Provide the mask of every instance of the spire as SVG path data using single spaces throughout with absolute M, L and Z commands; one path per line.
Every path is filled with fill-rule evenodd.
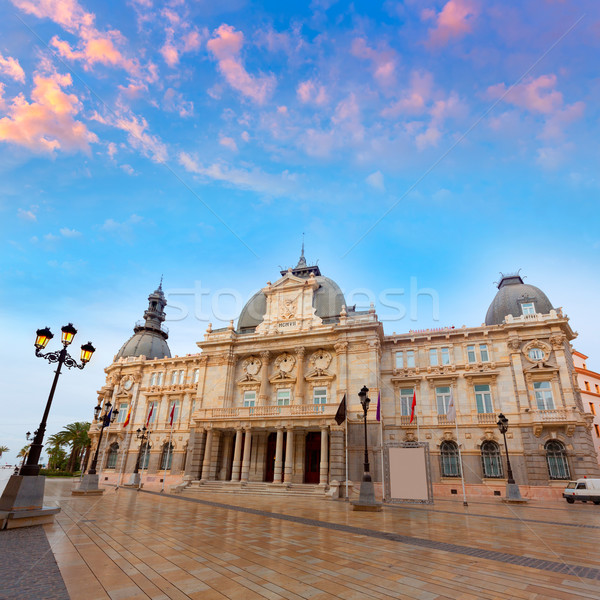
M 302 234 L 302 244 L 301 255 L 299 259 L 297 266 L 296 264 L 296 269 L 304 267 L 308 266 L 307 265 L 304 253 L 304 231 Z

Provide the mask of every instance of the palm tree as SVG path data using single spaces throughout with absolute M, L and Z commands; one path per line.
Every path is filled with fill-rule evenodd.
M 88 435 L 90 424 L 89 422 L 75 422 L 70 424 L 53 436 L 51 437 L 54 444 L 63 445 L 68 445 L 71 449 L 70 455 L 67 468 L 71 473 L 75 470 L 77 465 L 80 461 L 82 456 L 86 449 L 91 445 L 91 441 Z
M 4 445 L 0 445 L 0 459 L 2 456 L 2 454 L 9 451 L 9 449 L 8 447 Z

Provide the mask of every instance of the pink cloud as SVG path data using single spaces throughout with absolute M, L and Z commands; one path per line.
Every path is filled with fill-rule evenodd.
M 238 150 L 237 144 L 233 138 L 225 136 L 221 136 L 219 140 L 219 144 L 225 147 L 234 152 L 237 152 Z
M 372 63 L 374 71 L 373 75 L 376 81 L 383 87 L 390 87 L 395 83 L 396 77 L 396 56 L 394 52 L 390 50 L 378 51 L 368 46 L 366 41 L 362 38 L 357 38 L 353 40 L 351 50 L 352 54 L 358 58 L 369 60 Z
M 4 57 L 0 52 L 0 73 L 8 76 L 15 80 L 25 84 L 25 73 L 20 65 L 18 60 L 12 57 Z
M 427 109 L 427 104 L 432 100 L 434 83 L 432 74 L 426 71 L 413 71 L 411 74 L 409 87 L 399 100 L 394 102 L 383 110 L 381 114 L 385 117 L 392 118 L 396 117 L 402 114 L 414 116 L 424 114 Z
M 328 101 L 328 97 L 324 86 L 318 84 L 311 80 L 307 80 L 300 83 L 297 88 L 297 95 L 301 102 L 306 103 L 304 104 L 311 103 L 318 105 L 325 105 Z
M 194 112 L 194 105 L 192 101 L 185 100 L 182 94 L 176 91 L 172 88 L 168 88 L 165 93 L 164 98 L 164 108 L 171 112 L 176 112 L 183 118 L 193 116 Z
M 130 82 L 128 86 L 124 86 L 120 85 L 117 87 L 122 91 L 123 95 L 132 100 L 141 97 L 144 93 L 148 91 L 148 87 L 145 83 L 141 82 Z
M 89 152 L 89 144 L 98 142 L 97 136 L 88 130 L 84 124 L 74 118 L 81 108 L 81 103 L 75 95 L 65 93 L 62 88 L 70 86 L 72 82 L 70 74 L 61 75 L 56 72 L 46 75 L 38 74 L 34 75 L 34 88 L 31 94 L 33 102 L 29 103 L 21 93 L 15 97 L 7 111 L 8 115 L 0 120 L 0 140 L 24 146 L 36 152 L 52 152 L 60 149 L 68 151 L 79 150 Z
M 258 104 L 263 104 L 275 87 L 275 79 L 272 75 L 266 76 L 252 76 L 246 71 L 239 55 L 243 45 L 244 37 L 242 32 L 236 30 L 231 26 L 224 24 L 212 33 L 216 36 L 206 43 L 209 50 L 218 62 L 218 68 L 230 86 Z
M 475 0 L 449 0 L 445 5 L 440 13 L 437 14 L 430 9 L 423 10 L 420 17 L 424 20 L 435 20 L 435 26 L 429 29 L 428 45 L 433 46 L 441 46 L 446 45 L 451 39 L 458 39 L 471 32 L 473 24 L 479 13 L 479 8 Z

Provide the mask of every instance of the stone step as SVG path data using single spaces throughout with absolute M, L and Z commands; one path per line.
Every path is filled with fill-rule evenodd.
M 193 481 L 185 489 L 186 492 L 199 493 L 222 493 L 237 494 L 280 495 L 296 496 L 325 497 L 327 488 L 315 485 L 302 484 L 282 485 L 274 484 L 266 482 L 249 482 L 243 485 L 238 482 L 208 481 L 203 482 L 199 481 Z

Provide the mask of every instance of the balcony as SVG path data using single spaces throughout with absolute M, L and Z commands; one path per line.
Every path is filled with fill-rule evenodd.
M 234 407 L 226 408 L 198 409 L 194 416 L 202 420 L 238 420 L 293 417 L 321 417 L 325 416 L 333 418 L 339 406 L 331 404 L 304 404 L 302 405 L 273 406 Z
M 497 422 L 497 417 L 495 413 L 478 413 L 477 415 L 477 419 L 479 424 L 496 424 Z
M 402 426 L 412 427 L 416 427 L 417 425 L 417 416 L 415 415 L 411 424 L 410 420 L 410 416 L 408 415 L 403 415 L 398 417 L 397 418 L 397 422 L 399 419 L 399 424 Z
M 566 421 L 568 417 L 567 411 L 563 409 L 553 409 L 549 410 L 540 410 L 532 411 L 534 421 L 551 422 L 562 421 Z
M 453 426 L 455 425 L 455 421 L 450 421 L 448 420 L 446 415 L 439 415 L 438 413 L 437 418 L 437 424 L 440 425 L 445 425 L 443 426 L 449 425 Z

